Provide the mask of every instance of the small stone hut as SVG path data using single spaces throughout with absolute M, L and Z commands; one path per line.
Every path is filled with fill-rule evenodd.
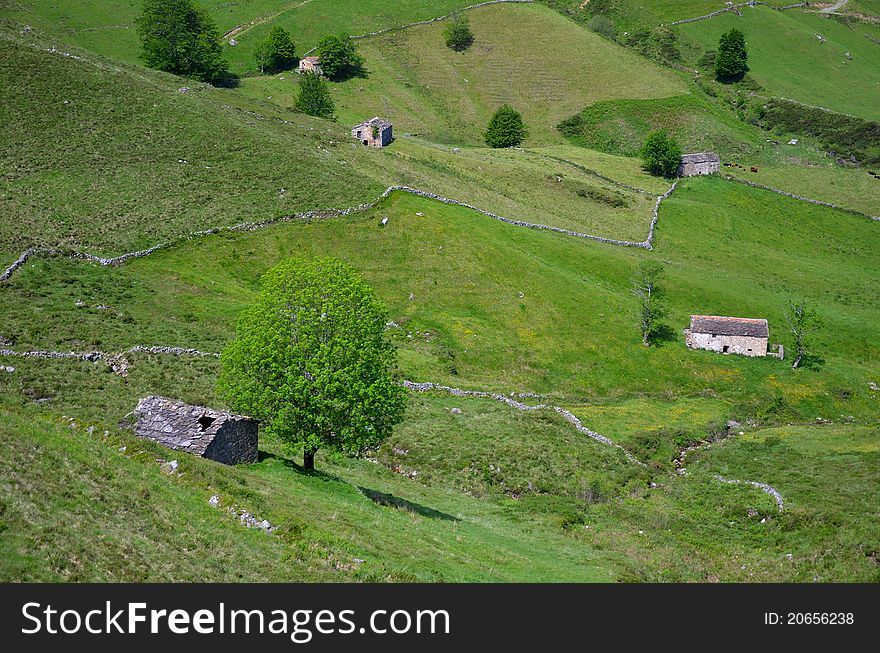
M 323 70 L 320 64 L 320 58 L 317 56 L 308 56 L 300 59 L 298 67 L 298 73 L 314 73 L 320 75 L 324 75 Z
M 699 153 L 682 154 L 681 161 L 678 171 L 678 176 L 695 176 L 712 174 L 720 172 L 720 159 L 718 155 L 712 152 L 703 152 Z
M 140 400 L 134 411 L 126 417 L 121 426 L 133 429 L 136 435 L 153 440 L 169 448 L 183 451 L 229 465 L 258 462 L 258 421 L 245 416 L 235 415 L 158 396 L 150 396 Z
M 685 330 L 686 343 L 689 348 L 708 350 L 726 354 L 737 354 L 755 357 L 767 356 L 769 332 L 767 319 L 758 319 L 718 316 L 691 315 L 690 329 Z M 778 352 L 771 352 L 768 354 L 782 358 L 783 352 L 781 344 Z
M 351 133 L 352 137 L 358 139 L 365 145 L 375 147 L 383 147 L 389 145 L 393 139 L 393 126 L 391 122 L 378 117 L 375 117 L 352 128 Z

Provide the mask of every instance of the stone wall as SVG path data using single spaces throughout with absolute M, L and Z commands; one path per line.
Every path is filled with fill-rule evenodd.
M 716 161 L 705 161 L 701 162 L 686 162 L 681 164 L 677 173 L 681 176 L 693 176 L 708 175 L 720 172 L 720 162 Z
M 717 335 L 702 333 L 693 333 L 686 329 L 686 343 L 689 348 L 696 349 L 703 349 L 720 353 L 727 353 L 758 357 L 767 356 L 768 339 L 755 337 L 726 335 Z

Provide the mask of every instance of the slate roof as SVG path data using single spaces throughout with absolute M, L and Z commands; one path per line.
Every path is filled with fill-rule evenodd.
M 681 163 L 692 163 L 715 162 L 720 162 L 720 158 L 715 152 L 701 152 L 697 153 L 683 154 L 681 158 Z
M 206 407 L 190 405 L 177 400 L 156 396 L 141 398 L 133 413 L 123 421 L 123 426 L 132 425 L 136 434 L 156 441 L 172 449 L 182 450 L 202 456 L 225 423 L 242 421 L 257 423 L 253 418 L 214 410 Z
M 700 333 L 733 336 L 744 336 L 762 338 L 769 338 L 768 321 L 764 319 L 740 318 L 736 317 L 692 315 L 690 329 L 691 333 Z
M 384 130 L 393 126 L 392 123 L 379 117 L 375 117 L 358 125 L 354 129 L 365 126 L 376 127 L 380 131 L 384 131 Z

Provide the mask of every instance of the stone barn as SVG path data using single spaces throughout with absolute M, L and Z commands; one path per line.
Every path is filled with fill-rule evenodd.
M 352 137 L 358 139 L 365 145 L 375 147 L 383 147 L 389 145 L 393 139 L 393 127 L 392 123 L 383 119 L 375 116 L 374 118 L 356 126 L 351 131 Z
M 303 73 L 314 73 L 320 75 L 324 75 L 323 70 L 320 64 L 320 58 L 316 56 L 308 56 L 300 59 L 298 68 L 298 72 Z
M 678 176 L 695 176 L 712 174 L 720 172 L 720 159 L 718 155 L 712 152 L 700 152 L 702 153 L 682 154 L 681 161 L 678 171 Z
M 685 330 L 686 343 L 689 348 L 708 350 L 726 354 L 738 354 L 748 356 L 759 357 L 768 356 L 768 343 L 769 332 L 767 319 L 756 319 L 732 317 L 692 315 L 689 329 Z M 782 358 L 782 348 L 780 344 L 779 353 L 771 352 L 770 355 Z
M 183 451 L 229 465 L 258 462 L 258 422 L 252 418 L 217 411 L 204 407 L 191 405 L 175 400 L 151 395 L 140 400 L 134 411 L 126 417 L 121 426 L 133 429 L 136 435 L 153 440 L 169 448 Z

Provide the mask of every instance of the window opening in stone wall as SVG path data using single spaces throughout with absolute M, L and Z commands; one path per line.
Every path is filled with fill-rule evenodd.
M 206 415 L 202 415 L 198 420 L 199 425 L 201 431 L 204 431 L 210 427 L 216 420 L 217 418 Z

